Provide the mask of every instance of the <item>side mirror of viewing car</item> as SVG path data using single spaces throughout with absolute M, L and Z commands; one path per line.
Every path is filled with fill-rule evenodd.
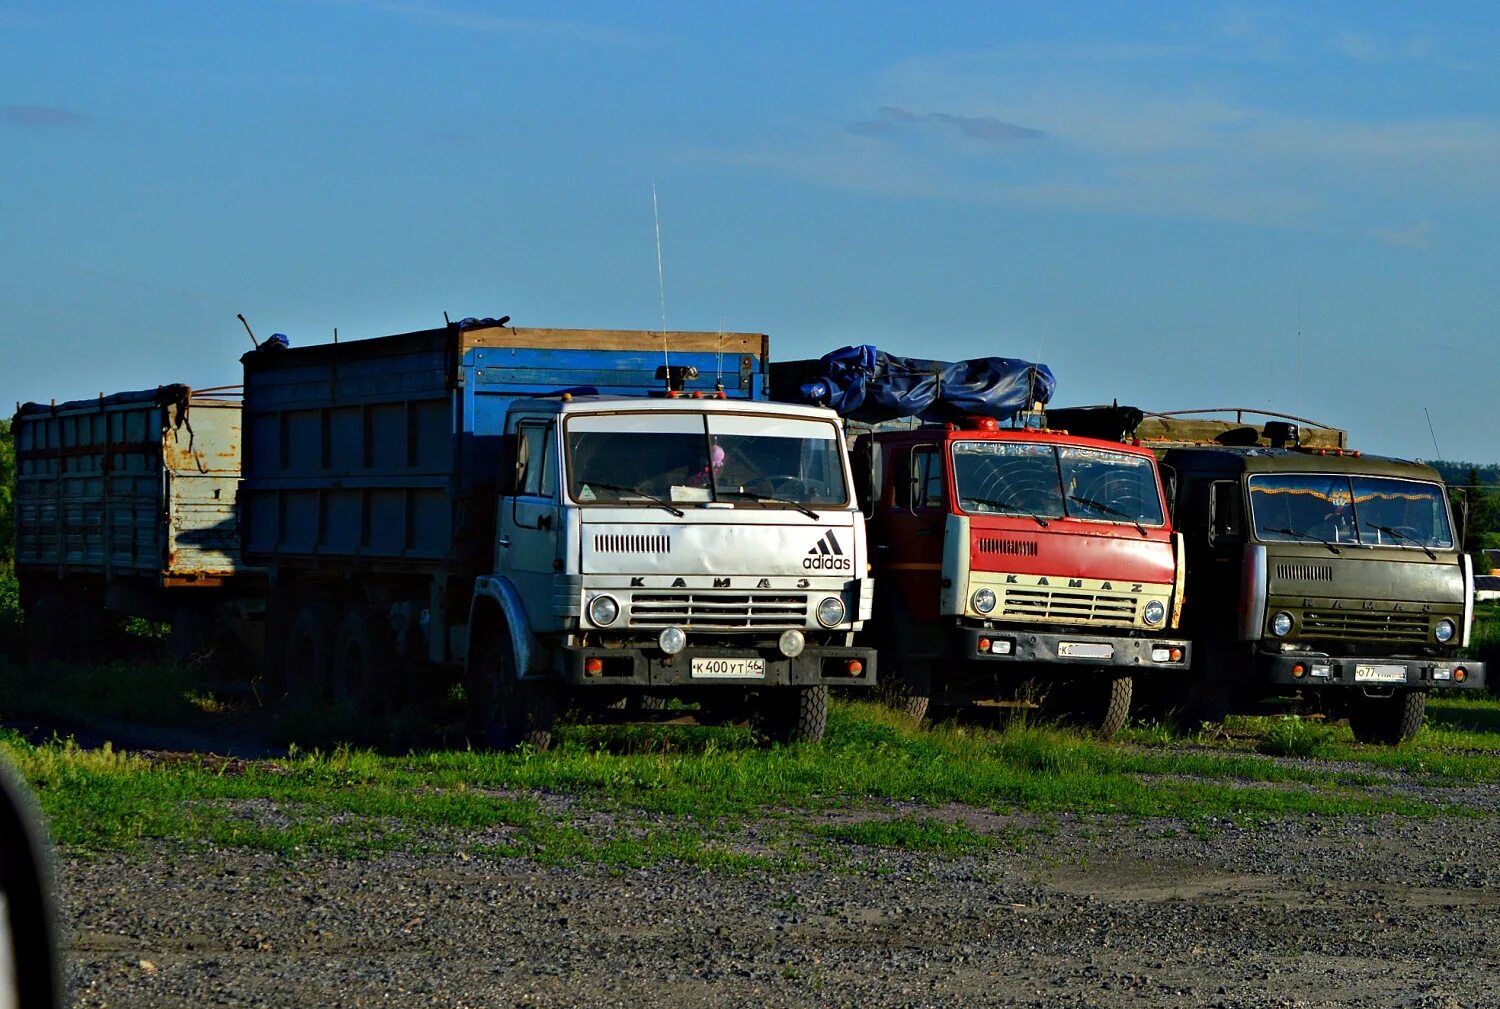
M 0 765 L 0 994 L 0 1006 L 52 1009 L 60 1005 L 60 972 L 58 967 L 49 865 L 49 850 L 35 806 L 19 779 L 8 766 Z
M 1210 515 L 1209 532 L 1210 543 L 1214 545 L 1234 545 L 1243 543 L 1246 538 L 1243 509 L 1239 485 L 1236 481 L 1215 481 L 1210 485 L 1209 510 Z

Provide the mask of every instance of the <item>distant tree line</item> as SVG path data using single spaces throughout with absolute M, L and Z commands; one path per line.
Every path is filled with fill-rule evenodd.
M 15 452 L 10 420 L 0 419 L 0 567 L 10 567 L 14 558 L 14 504 L 15 482 Z
M 1455 513 L 1467 513 L 1463 549 L 1476 555 L 1476 572 L 1490 574 L 1494 568 L 1482 550 L 1500 548 L 1500 465 L 1441 460 L 1428 462 L 1443 478 L 1452 496 Z

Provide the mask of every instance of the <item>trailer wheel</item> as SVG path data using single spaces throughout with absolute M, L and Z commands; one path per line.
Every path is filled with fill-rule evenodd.
M 347 611 L 340 627 L 332 657 L 332 677 L 333 699 L 358 712 L 370 714 L 378 713 L 385 708 L 393 678 L 395 650 L 394 636 L 387 620 L 374 607 L 354 606 Z
M 822 685 L 783 688 L 766 693 L 761 697 L 762 711 L 760 721 L 760 734 L 770 743 L 820 742 L 825 734 L 828 705 L 828 687 Z
M 508 630 L 503 623 L 496 626 L 484 642 L 471 670 L 471 684 L 479 702 L 478 715 L 485 745 L 496 750 L 510 750 L 524 743 L 542 751 L 550 747 L 559 707 L 556 686 L 551 683 L 520 680 L 517 674 Z
M 926 718 L 931 708 L 932 679 L 931 664 L 926 662 L 909 661 L 899 666 L 889 677 L 882 671 L 880 694 L 882 702 L 891 709 L 905 714 L 920 724 Z
M 26 613 L 26 641 L 28 663 L 33 666 L 41 666 L 65 657 L 66 649 L 64 634 L 67 626 L 66 603 L 59 590 L 48 590 L 39 596 Z
M 323 606 L 305 605 L 299 610 L 288 635 L 284 650 L 284 683 L 294 702 L 304 705 L 320 706 L 326 702 L 330 672 L 329 613 Z
M 1387 745 L 1398 745 L 1411 739 L 1418 733 L 1424 721 L 1427 693 L 1423 691 L 1402 690 L 1389 698 L 1358 698 L 1348 711 L 1350 726 L 1358 742 Z

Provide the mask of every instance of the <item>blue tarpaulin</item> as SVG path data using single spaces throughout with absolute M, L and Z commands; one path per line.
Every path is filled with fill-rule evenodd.
M 827 406 L 847 418 L 872 423 L 911 416 L 934 423 L 981 415 L 1004 420 L 1035 403 L 1047 403 L 1055 387 L 1055 379 L 1048 366 L 1015 359 L 992 357 L 950 362 L 898 357 L 866 345 L 842 348 L 814 362 L 791 362 L 784 373 L 788 381 L 776 383 L 777 366 L 773 365 L 773 397 Z

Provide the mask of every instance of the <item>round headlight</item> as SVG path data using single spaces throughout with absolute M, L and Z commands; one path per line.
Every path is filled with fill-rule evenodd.
M 816 615 L 819 623 L 826 627 L 836 626 L 844 620 L 846 611 L 843 599 L 836 597 L 826 597 L 818 604 Z
M 1152 599 L 1147 602 L 1143 610 L 1143 621 L 1150 626 L 1155 626 L 1161 624 L 1165 617 L 1166 611 L 1165 606 L 1160 600 Z
M 1433 630 L 1437 641 L 1445 643 L 1453 638 L 1456 631 L 1456 626 L 1451 620 L 1443 619 L 1438 622 Z
M 783 632 L 778 643 L 779 650 L 786 658 L 794 658 L 804 652 L 806 641 L 802 631 L 795 629 L 790 629 Z
M 994 591 L 988 588 L 980 588 L 974 592 L 971 598 L 971 606 L 980 613 L 987 614 L 994 610 L 997 600 Z
M 670 626 L 661 631 L 658 638 L 658 645 L 665 654 L 670 656 L 678 654 L 685 648 L 687 641 L 685 632 L 680 627 Z
M 1279 637 L 1285 636 L 1292 630 L 1293 624 L 1293 617 L 1288 612 L 1279 612 L 1272 618 L 1271 625 L 1271 629 L 1274 634 Z
M 588 612 L 591 621 L 597 626 L 607 626 L 611 624 L 618 618 L 620 610 L 618 602 L 612 597 L 608 595 L 595 596 L 589 603 Z

